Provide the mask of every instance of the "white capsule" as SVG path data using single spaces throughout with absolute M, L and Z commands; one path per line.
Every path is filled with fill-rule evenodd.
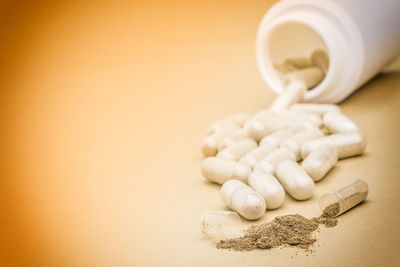
M 287 59 L 283 62 L 283 66 L 284 68 L 293 70 L 298 69 L 306 68 L 311 66 L 311 62 L 309 58 L 305 57 L 298 57 L 296 58 L 291 58 Z
M 303 144 L 308 141 L 311 140 L 323 137 L 324 135 L 322 131 L 318 129 L 314 128 L 315 129 L 309 129 L 296 134 L 291 138 L 285 141 L 282 145 L 282 147 L 286 147 L 290 149 L 295 153 L 297 162 L 301 157 L 301 149 Z
M 291 137 L 295 134 L 295 130 L 292 128 L 287 128 L 280 130 L 273 133 L 262 138 L 260 142 L 260 146 L 265 145 L 270 145 L 279 146 L 285 141 Z
M 228 147 L 222 151 L 218 152 L 217 157 L 218 158 L 229 160 L 233 160 L 237 161 L 238 160 L 247 153 L 257 147 L 257 143 L 252 139 L 248 138 L 246 138 L 239 141 Z
M 326 52 L 322 50 L 318 49 L 318 50 L 313 51 L 311 55 L 311 64 L 319 68 L 326 74 L 328 70 L 329 66 L 329 58 Z
M 264 137 L 275 132 L 286 128 L 305 129 L 315 128 L 316 127 L 314 123 L 307 121 L 300 120 L 294 121 L 295 120 L 274 117 L 269 120 L 263 123 L 262 122 L 254 123 L 252 128 L 247 128 L 247 132 L 250 137 L 256 141 L 260 141 Z
M 276 166 L 280 163 L 287 160 L 296 160 L 296 156 L 294 152 L 290 149 L 285 147 L 281 147 L 270 154 L 257 163 L 254 169 L 255 170 L 262 170 L 265 172 L 270 173 L 274 173 Z
M 245 129 L 247 132 L 248 136 L 258 142 L 259 141 L 266 135 L 267 135 L 282 128 L 281 124 L 274 118 L 269 119 L 271 120 L 265 121 L 253 121 L 250 125 L 249 123 Z
M 277 118 L 282 120 L 299 121 L 305 121 L 311 123 L 315 125 L 315 127 L 319 127 L 322 125 L 322 121 L 320 116 L 317 115 L 312 113 L 298 112 L 294 112 L 290 110 L 284 110 L 277 115 Z
M 256 220 L 262 217 L 265 213 L 266 208 L 266 204 L 264 198 L 258 193 L 245 184 L 237 180 L 230 180 L 223 184 L 220 193 L 221 197 L 224 203 L 230 208 L 238 213 L 245 218 L 249 220 Z
M 263 130 L 264 124 L 274 117 L 274 115 L 271 111 L 267 110 L 262 110 L 256 114 L 250 119 L 246 122 L 243 128 L 250 137 L 254 139 L 253 137 L 257 135 L 257 133 Z M 256 141 L 260 141 L 258 140 L 255 139 Z
M 325 144 L 329 144 L 335 147 L 338 151 L 339 159 L 359 155 L 364 153 L 367 144 L 365 138 L 359 133 L 338 133 L 340 134 L 335 134 L 327 136 L 304 143 L 301 149 L 301 154 L 302 158 L 306 158 L 311 152 L 317 149 L 320 145 Z
M 337 150 L 334 146 L 327 144 L 323 144 L 316 149 L 308 155 L 306 159 L 302 163 L 302 167 L 310 176 L 314 181 L 319 181 L 331 170 L 338 160 L 338 154 Z
M 214 156 L 217 154 L 218 150 L 217 150 L 219 142 L 226 137 L 232 133 L 241 129 L 237 126 L 232 124 L 233 125 L 227 125 L 227 126 L 212 134 L 204 138 L 201 143 L 201 151 L 203 155 L 207 157 L 210 156 Z
M 239 160 L 240 163 L 248 165 L 252 170 L 258 162 L 265 157 L 277 149 L 277 146 L 268 144 L 264 145 L 262 145 L 257 147 L 250 151 Z
M 231 208 L 232 204 L 231 199 L 232 194 L 239 188 L 243 186 L 243 182 L 242 182 L 238 180 L 228 180 L 230 181 L 226 181 L 221 188 L 220 193 L 221 198 L 226 205 Z
M 357 132 L 359 131 L 357 126 L 356 123 L 349 119 L 348 117 L 341 113 L 337 112 L 329 112 L 324 115 L 323 120 L 323 125 L 328 129 L 330 133 L 336 133 L 353 132 Z
M 250 118 L 249 121 L 254 120 L 262 120 L 267 119 L 271 116 L 274 115 L 267 109 L 263 109 L 259 111 Z
M 290 111 L 299 112 L 313 113 L 322 116 L 327 113 L 331 111 L 341 112 L 341 108 L 337 105 L 331 104 L 315 104 L 313 103 L 309 104 L 305 104 L 299 103 L 297 104 L 293 104 L 289 109 Z
M 228 147 L 239 141 L 248 137 L 247 131 L 243 130 L 245 129 L 240 129 L 230 134 L 222 140 L 220 142 L 218 146 L 218 151 L 220 151 Z
M 274 67 L 278 74 L 282 80 L 285 80 L 285 76 L 284 78 L 285 73 L 287 73 L 294 70 L 299 69 L 294 66 L 289 64 L 285 65 L 281 64 L 274 64 Z
M 208 133 L 211 134 L 220 130 L 232 124 L 242 127 L 247 120 L 248 120 L 250 116 L 246 113 L 242 112 L 233 115 L 217 122 L 216 122 L 209 126 Z
M 313 181 L 311 177 L 304 171 L 302 167 L 298 165 L 295 161 L 288 160 L 279 164 L 276 169 L 276 176 L 286 191 L 294 198 L 298 200 L 305 200 L 309 198 L 313 195 L 314 188 L 315 186 Z
M 278 208 L 283 204 L 285 197 L 285 192 L 283 188 L 276 178 L 272 174 L 263 172 L 262 170 L 256 170 L 249 175 L 248 182 L 249 186 L 257 192 L 262 195 L 266 203 L 266 209 L 274 209 Z
M 238 180 L 230 180 L 226 182 L 225 182 L 221 188 L 220 193 L 221 198 L 226 205 L 231 208 L 232 204 L 231 199 L 232 194 L 239 188 L 243 186 L 243 182 L 242 182 Z
M 307 90 L 307 88 L 306 84 L 302 81 L 298 80 L 294 80 L 289 83 L 286 87 L 283 93 L 278 96 L 273 102 L 270 107 L 270 109 L 273 113 L 277 114 L 286 109 L 291 105 L 298 102 L 302 99 L 304 95 Z
M 262 160 L 258 162 L 254 168 L 254 171 L 259 170 L 260 170 L 266 173 L 274 174 L 275 170 L 275 168 L 272 164 L 265 160 Z
M 244 129 L 246 129 L 251 126 L 252 123 L 255 122 L 259 122 L 259 121 L 263 122 L 267 121 L 272 117 L 275 115 L 269 110 L 261 110 L 258 112 L 252 117 L 248 120 L 246 122 L 243 126 Z
M 249 167 L 246 165 L 238 163 L 239 162 L 225 160 L 214 157 L 207 157 L 202 163 L 201 169 L 204 177 L 212 182 L 219 183 L 217 184 L 222 184 L 231 179 L 236 179 L 247 183 L 247 179 L 251 171 Z
M 313 88 L 319 84 L 324 78 L 325 76 L 323 72 L 320 68 L 316 67 L 309 67 L 301 69 L 293 71 L 292 71 L 286 74 L 285 77 L 289 82 L 294 81 L 300 80 L 304 82 L 306 84 L 306 88 L 309 89 Z

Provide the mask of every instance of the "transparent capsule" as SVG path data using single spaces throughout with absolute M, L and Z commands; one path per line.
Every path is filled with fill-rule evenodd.
M 233 238 L 241 236 L 243 233 L 241 222 L 239 215 L 235 212 L 229 211 L 213 210 L 209 210 L 204 213 L 201 219 L 201 230 L 205 235 L 207 237 L 217 241 L 225 239 Z
M 319 202 L 322 213 L 330 217 L 336 217 L 340 215 L 362 202 L 367 198 L 368 192 L 368 186 L 366 182 L 360 179 L 353 179 L 348 182 L 328 192 L 321 196 Z

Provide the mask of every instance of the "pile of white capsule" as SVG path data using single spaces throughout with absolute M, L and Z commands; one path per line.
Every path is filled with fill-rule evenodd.
M 283 204 L 285 197 L 285 191 L 296 200 L 305 200 L 310 198 L 314 191 L 314 183 L 322 179 L 334 166 L 339 159 L 356 156 L 363 154 L 366 148 L 366 142 L 356 123 L 342 113 L 339 106 L 331 104 L 305 104 L 299 103 L 308 88 L 307 77 L 298 77 L 288 82 L 283 93 L 276 98 L 268 109 L 262 110 L 252 116 L 245 113 L 239 113 L 217 122 L 209 127 L 208 134 L 201 143 L 201 152 L 206 157 L 202 163 L 201 169 L 205 178 L 212 182 L 222 185 L 220 192 L 223 202 L 231 209 L 235 211 L 248 220 L 256 220 L 262 217 L 267 209 L 277 209 Z

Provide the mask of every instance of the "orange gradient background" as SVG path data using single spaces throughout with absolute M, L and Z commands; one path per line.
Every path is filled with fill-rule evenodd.
M 319 212 L 317 201 L 322 193 L 354 177 L 364 178 L 371 188 L 368 202 L 342 216 L 339 225 L 333 229 L 320 229 L 315 255 L 310 256 L 292 249 L 240 253 L 215 249 L 199 230 L 199 221 L 203 212 L 209 209 L 226 209 L 219 198 L 218 186 L 205 181 L 200 172 L 201 157 L 199 145 L 209 123 L 239 111 L 253 113 L 269 105 L 275 96 L 265 85 L 258 74 L 255 62 L 255 37 L 258 24 L 266 11 L 275 1 L 95 1 L 3 1 L 0 7 L 0 57 L 1 178 L 0 185 L 0 266 L 273 266 L 277 264 L 303 266 L 394 266 L 399 264 L 400 218 L 398 204 L 400 200 L 399 158 L 400 74 L 396 72 L 379 76 L 341 104 L 342 110 L 358 123 L 369 143 L 365 156 L 341 161 L 326 179 L 317 184 L 315 196 L 307 202 L 295 202 L 288 196 L 282 209 L 265 213 L 262 223 L 278 215 L 297 213 L 307 216 L 316 216 Z

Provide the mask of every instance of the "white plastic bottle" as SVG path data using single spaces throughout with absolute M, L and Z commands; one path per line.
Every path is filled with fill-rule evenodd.
M 283 0 L 274 5 L 265 15 L 258 30 L 257 41 L 257 64 L 262 77 L 269 87 L 280 94 L 284 87 L 278 73 L 274 68 L 274 64 L 279 64 L 289 58 L 310 57 L 313 51 L 320 49 L 327 52 L 329 59 L 329 66 L 325 77 L 321 83 L 305 93 L 304 102 L 334 103 L 340 102 L 374 76 L 398 56 L 400 51 L 400 0 L 392 0 Z

